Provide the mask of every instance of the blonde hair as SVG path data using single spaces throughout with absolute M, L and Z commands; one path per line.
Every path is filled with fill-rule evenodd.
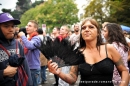
M 70 31 L 70 30 L 68 26 L 67 25 L 63 25 L 62 27 L 66 27 L 65 28 L 68 34 Z

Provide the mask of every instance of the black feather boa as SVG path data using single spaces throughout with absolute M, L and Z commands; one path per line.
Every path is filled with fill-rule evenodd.
M 40 47 L 36 46 L 42 53 L 42 55 L 43 53 L 45 57 L 49 60 L 51 59 L 52 61 L 57 63 L 58 65 L 58 67 L 69 66 L 74 65 L 78 65 L 84 62 L 84 57 L 82 53 L 77 49 L 79 48 L 75 49 L 74 50 L 75 46 L 76 45 L 71 45 L 71 43 L 66 39 L 64 39 L 60 41 L 60 40 L 61 39 L 57 38 L 53 41 L 52 42 L 51 38 L 47 37 L 45 41 L 45 36 L 42 42 L 41 40 L 41 45 Z

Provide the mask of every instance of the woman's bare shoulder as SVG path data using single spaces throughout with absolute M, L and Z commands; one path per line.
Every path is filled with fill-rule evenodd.
M 110 58 L 112 56 L 113 58 L 114 55 L 118 55 L 118 50 L 117 52 L 116 48 L 114 48 L 113 44 L 106 44 L 107 48 L 107 50 Z
M 116 49 L 114 48 L 113 44 L 106 44 L 101 46 L 106 46 L 106 48 L 109 54 L 113 54 L 111 53 L 115 52 Z
M 107 49 L 109 50 L 113 50 L 114 48 L 112 44 L 106 44 Z

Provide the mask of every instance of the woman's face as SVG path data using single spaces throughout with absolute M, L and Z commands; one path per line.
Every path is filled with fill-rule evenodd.
M 82 29 L 81 33 L 82 37 L 85 41 L 89 41 L 97 39 L 98 33 L 96 26 L 91 23 L 90 21 L 86 21 L 85 24 L 80 28 Z
M 8 21 L 10 22 L 2 23 L 0 24 L 1 30 L 6 39 L 10 40 L 11 39 L 14 37 L 15 29 L 15 27 L 13 26 L 15 26 L 13 22 L 12 21 Z
M 108 37 L 108 29 L 106 27 L 102 29 L 104 30 L 102 31 L 103 35 L 105 38 L 106 40 Z

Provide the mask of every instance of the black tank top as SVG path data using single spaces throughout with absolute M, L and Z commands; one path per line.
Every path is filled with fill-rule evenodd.
M 79 65 L 78 69 L 80 73 L 81 77 L 79 84 L 79 86 L 114 86 L 112 80 L 113 75 L 114 65 L 113 61 L 109 58 L 108 57 L 106 48 L 106 44 L 105 46 L 106 54 L 106 58 L 94 64 L 90 64 L 85 62 L 85 63 Z

